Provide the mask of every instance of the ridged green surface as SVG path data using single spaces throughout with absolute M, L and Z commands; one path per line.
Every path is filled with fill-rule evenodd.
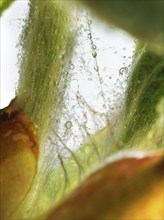
M 53 103 L 56 109 L 60 108 L 58 99 L 64 94 L 65 88 L 60 88 L 59 84 L 61 79 L 67 81 L 67 76 L 64 71 L 67 65 L 65 65 L 67 58 L 71 57 L 73 44 L 74 44 L 74 34 L 68 30 L 73 27 L 73 23 L 67 21 L 69 14 L 66 8 L 65 9 L 60 1 L 31 1 L 29 17 L 27 19 L 23 33 L 22 33 L 20 45 L 23 47 L 21 52 L 22 56 L 20 70 L 20 74 L 17 92 L 19 104 L 28 114 L 30 116 L 37 128 L 41 142 L 50 125 L 49 117 L 52 113 Z M 60 95 L 58 94 L 60 89 Z
M 52 195 L 44 196 L 45 192 L 49 186 L 45 184 L 49 180 L 49 176 L 52 168 L 48 163 L 53 163 L 54 158 L 50 158 L 57 148 L 55 145 L 53 153 L 51 152 L 47 143 L 47 136 L 51 130 L 51 125 L 55 126 L 55 121 L 52 121 L 51 114 L 59 114 L 63 104 L 62 100 L 67 86 L 68 75 L 65 70 L 69 71 L 70 66 L 69 61 L 71 59 L 76 37 L 76 32 L 74 29 L 74 21 L 70 19 L 70 13 L 64 1 L 49 1 L 31 0 L 30 2 L 29 15 L 26 20 L 20 39 L 21 54 L 20 65 L 20 73 L 17 90 L 17 105 L 23 109 L 30 117 L 35 125 L 39 136 L 40 154 L 38 164 L 38 172 L 36 176 L 35 182 L 27 197 L 16 211 L 12 217 L 15 219 L 32 219 L 38 215 L 42 215 L 50 206 L 50 202 L 55 199 Z M 59 185 L 62 185 L 64 181 L 63 177 Z M 62 192 L 62 188 L 58 191 Z M 59 174 L 63 172 L 62 169 Z
M 159 115 L 157 108 L 157 104 L 163 105 L 160 102 L 164 96 L 164 67 L 163 56 L 159 56 L 151 52 L 149 52 L 143 49 L 138 55 L 136 63 L 132 72 L 128 88 L 126 94 L 126 99 L 124 111 L 124 115 L 123 126 L 121 134 L 121 138 L 122 144 L 128 146 L 130 141 L 136 138 L 143 137 L 148 131 L 152 125 L 158 119 Z M 159 142 L 159 147 L 161 147 L 162 139 L 160 144 Z

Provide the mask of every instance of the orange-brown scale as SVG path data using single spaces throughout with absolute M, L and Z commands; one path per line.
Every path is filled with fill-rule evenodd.
M 36 133 L 35 128 L 32 122 L 23 110 L 19 109 L 16 110 L 16 103 L 17 99 L 15 98 L 16 99 L 12 100 L 8 107 L 4 108 L 5 109 L 0 110 L 0 147 L 1 151 L 0 158 L 0 162 L 9 156 L 11 156 L 17 152 L 19 147 L 19 151 L 23 151 L 25 147 L 26 148 L 30 148 L 32 152 L 33 152 L 36 159 L 38 159 L 38 138 Z

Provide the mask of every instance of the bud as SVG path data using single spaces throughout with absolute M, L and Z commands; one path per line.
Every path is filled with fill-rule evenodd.
M 37 168 L 38 150 L 38 142 L 37 137 L 34 126 L 30 120 L 25 113 L 21 109 L 17 109 L 16 104 L 16 99 L 13 99 L 9 106 L 1 110 L 0 111 L 0 189 L 0 204 L 1 202 L 0 211 L 0 219 L 9 219 L 15 211 L 19 206 L 26 196 L 32 185 L 36 172 Z

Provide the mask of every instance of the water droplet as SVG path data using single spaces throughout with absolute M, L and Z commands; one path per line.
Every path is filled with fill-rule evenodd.
M 119 71 L 120 76 L 121 75 L 129 73 L 128 72 L 128 68 L 126 67 L 122 67 Z
M 91 25 L 92 24 L 92 20 L 88 20 L 88 24 Z
M 92 55 L 95 59 L 97 57 L 97 53 L 98 52 L 94 51 L 93 50 Z
M 95 50 L 96 49 L 96 45 L 94 45 L 91 47 Z
M 74 65 L 72 63 L 70 66 L 71 71 L 72 70 L 74 69 Z
M 92 39 L 92 36 L 90 32 L 88 35 L 88 39 Z
M 63 54 L 59 54 L 58 58 L 59 56 L 59 59 L 63 59 L 64 57 L 64 55 Z
M 124 46 L 123 50 L 125 51 L 126 49 Z
M 81 57 L 81 61 L 84 65 L 85 63 L 85 61 L 83 57 Z
M 100 79 L 100 84 L 104 83 L 103 82 L 103 79 L 101 77 Z
M 65 126 L 68 130 L 69 129 L 72 127 L 72 122 L 71 121 L 67 121 L 65 124 Z
M 94 67 L 94 69 L 97 73 L 99 69 L 97 65 Z

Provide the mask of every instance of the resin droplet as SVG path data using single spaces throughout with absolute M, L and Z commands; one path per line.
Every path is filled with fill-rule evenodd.
M 74 69 L 74 65 L 72 63 L 70 66 L 71 71 L 72 70 Z
M 119 71 L 120 76 L 121 75 L 129 73 L 128 72 L 128 68 L 126 67 L 122 67 Z
M 97 53 L 98 52 L 94 51 L 93 50 L 92 55 L 95 59 L 97 57 Z
M 94 69 L 97 73 L 99 69 L 98 66 L 95 66 Z
M 96 45 L 94 45 L 91 47 L 95 50 L 96 49 Z
M 67 121 L 65 124 L 65 126 L 68 130 L 69 129 L 72 127 L 72 122 L 71 121 Z
M 92 24 L 92 20 L 88 20 L 88 25 L 91 25 Z
M 92 36 L 89 32 L 88 37 L 88 39 L 92 39 Z

